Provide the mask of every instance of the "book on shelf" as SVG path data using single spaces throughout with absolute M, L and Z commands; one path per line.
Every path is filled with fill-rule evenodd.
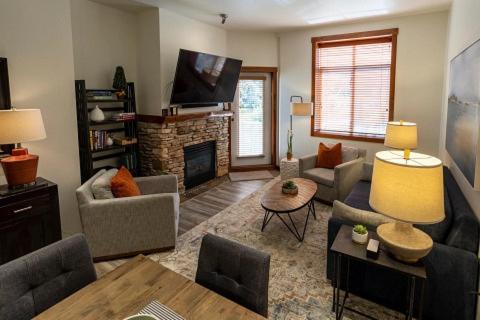
M 132 170 L 136 170 L 137 166 L 137 161 L 136 154 L 129 154 L 131 153 L 122 155 L 121 160 L 121 162 L 127 169 Z
M 137 142 L 137 138 L 127 137 L 113 137 L 114 143 L 116 145 L 123 146 L 127 145 L 136 144 Z
M 111 91 L 95 90 L 96 91 L 91 91 L 87 92 L 87 97 L 88 99 L 97 100 L 116 100 L 117 98 L 117 96 L 113 93 Z
M 121 121 L 130 120 L 134 120 L 136 116 L 136 114 L 132 112 L 133 113 L 118 113 L 112 116 L 111 119 L 115 121 Z
M 109 136 L 109 132 L 104 130 L 90 130 L 89 133 L 90 145 L 90 149 L 91 151 L 95 151 L 103 149 L 110 147 L 107 143 L 107 141 Z

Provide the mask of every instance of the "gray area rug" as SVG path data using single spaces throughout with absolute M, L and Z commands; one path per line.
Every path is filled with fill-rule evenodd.
M 303 244 L 298 242 L 275 216 L 264 231 L 260 230 L 264 212 L 260 205 L 260 199 L 265 190 L 277 182 L 280 178 L 276 178 L 254 193 L 192 229 L 178 238 L 177 246 L 174 252 L 170 254 L 151 255 L 150 258 L 183 275 L 193 280 L 195 275 L 201 239 L 208 232 L 242 243 L 246 245 L 271 254 L 271 262 L 269 292 L 269 318 L 286 320 L 309 319 L 335 319 L 334 315 L 331 311 L 332 295 L 332 288 L 325 275 L 326 262 L 327 222 L 331 214 L 331 207 L 316 202 L 317 220 L 310 219 Z M 362 299 L 352 296 L 347 303 L 362 311 L 379 319 L 403 319 L 402 315 Z M 304 210 L 292 215 L 296 223 L 303 227 L 306 211 Z M 344 319 L 360 319 L 359 316 L 346 311 Z

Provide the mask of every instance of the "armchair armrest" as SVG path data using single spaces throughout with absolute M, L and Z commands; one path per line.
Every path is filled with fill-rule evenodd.
M 299 158 L 299 170 L 300 176 L 302 175 L 303 171 L 315 168 L 317 156 L 317 154 L 313 154 L 305 156 Z
M 352 189 L 355 184 L 362 178 L 363 172 L 363 168 L 364 158 L 359 158 L 354 160 L 340 164 L 334 168 L 334 185 L 336 186 L 337 194 L 337 200 L 343 201 L 348 196 Z
M 137 252 L 149 249 L 166 247 L 175 245 L 178 227 L 179 211 L 179 195 L 175 193 L 163 193 L 105 200 L 94 200 L 84 205 L 80 205 L 80 213 L 83 230 L 88 240 L 93 256 L 98 257 L 108 256 L 126 252 Z
M 166 193 L 178 193 L 178 187 L 177 176 L 173 175 L 161 175 L 157 176 L 140 177 L 134 178 L 138 185 L 143 195 Z

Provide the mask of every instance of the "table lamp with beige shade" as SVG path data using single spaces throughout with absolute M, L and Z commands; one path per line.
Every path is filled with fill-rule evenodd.
M 46 135 L 41 113 L 39 109 L 13 109 L 7 110 L 0 110 L 0 144 L 16 144 L 16 148 L 12 150 L 11 156 L 1 159 L 1 162 L 6 179 L 10 189 L 22 188 L 29 185 L 35 184 L 39 157 L 28 153 L 28 149 L 21 147 L 21 143 L 45 139 Z
M 432 224 L 440 222 L 445 218 L 444 207 L 443 180 L 443 173 L 442 162 L 434 157 L 409 151 L 417 148 L 417 127 L 415 123 L 399 121 L 401 122 L 388 122 L 386 132 L 385 145 L 397 149 L 403 149 L 403 152 L 393 151 L 382 151 L 375 155 L 369 204 L 375 211 L 397 220 L 396 222 L 383 224 L 377 227 L 377 233 L 381 241 L 398 260 L 412 263 L 425 256 L 429 253 L 433 245 L 433 241 L 430 236 L 415 227 L 411 224 Z

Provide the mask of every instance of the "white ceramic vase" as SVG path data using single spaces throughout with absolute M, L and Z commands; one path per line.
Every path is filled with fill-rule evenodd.
M 100 122 L 105 120 L 105 116 L 103 112 L 99 107 L 97 104 L 94 109 L 90 112 L 90 120 L 96 122 Z
M 113 139 L 109 136 L 108 135 L 106 142 L 107 146 L 112 146 L 114 143 Z
M 365 234 L 360 234 L 356 232 L 352 229 L 352 241 L 359 244 L 366 244 L 368 241 L 368 232 Z

